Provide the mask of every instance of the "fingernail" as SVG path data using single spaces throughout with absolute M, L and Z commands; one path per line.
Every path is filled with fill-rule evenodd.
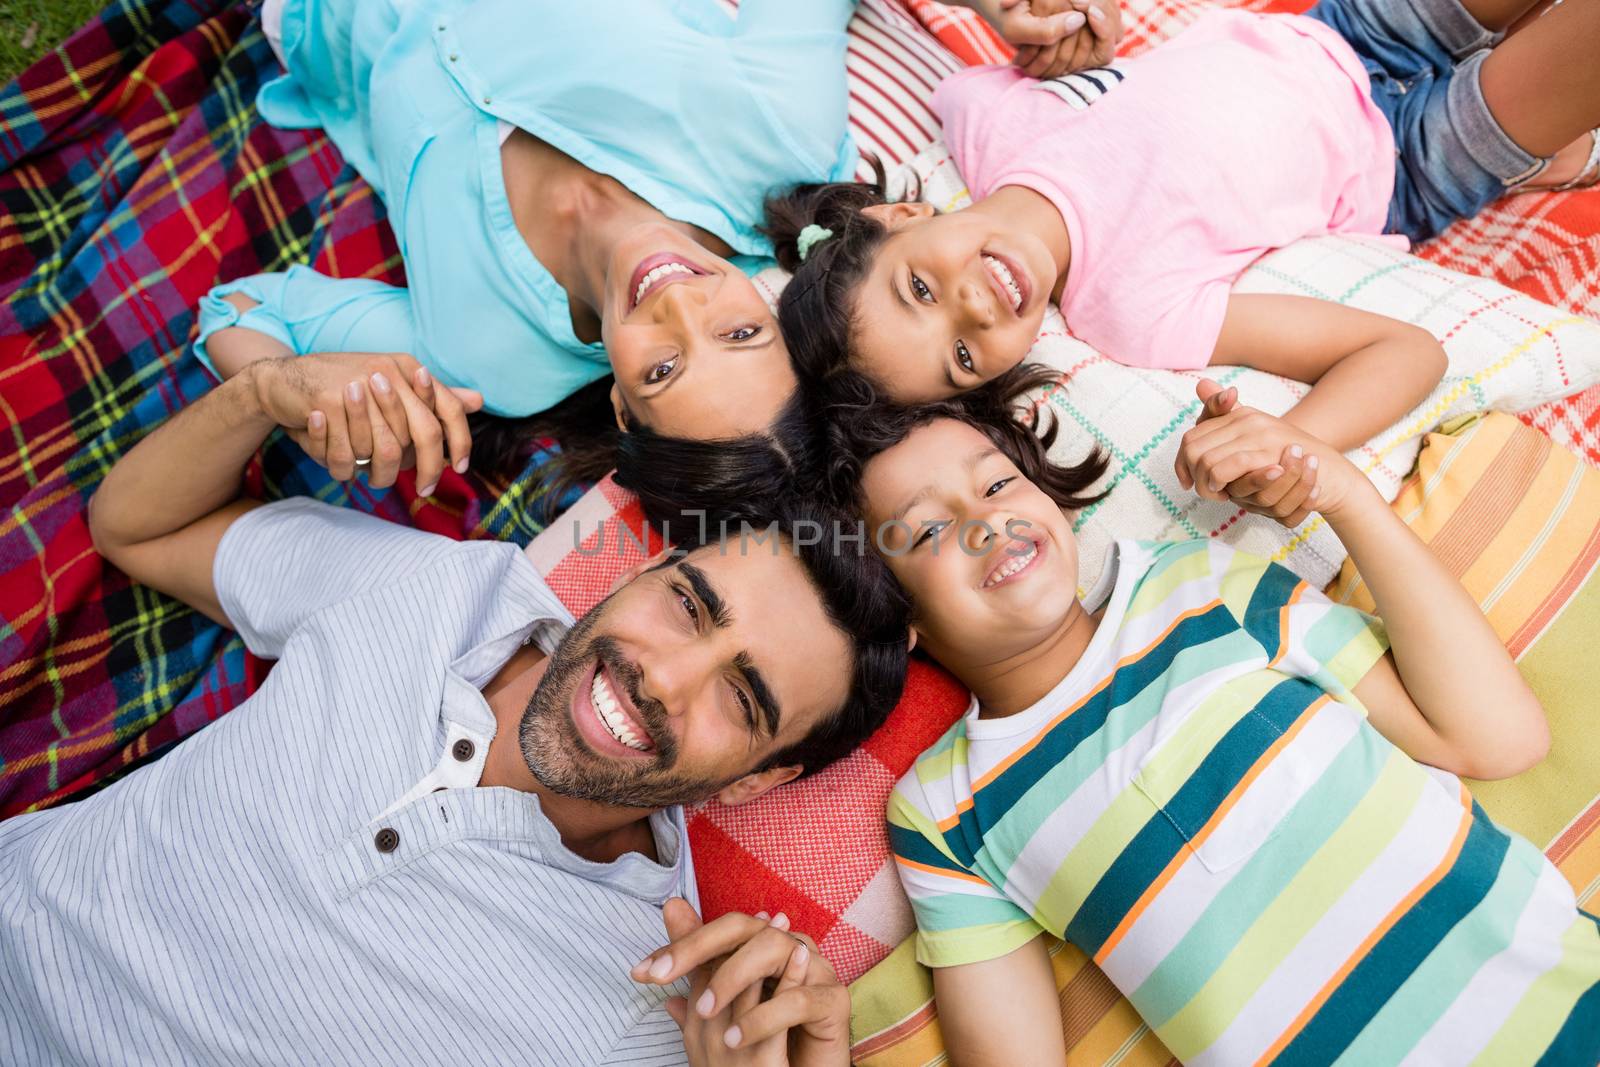
M 702 995 L 696 1003 L 696 1011 L 703 1018 L 709 1018 L 714 1012 L 716 1003 L 714 993 L 708 989 Z
M 1312 456 L 1307 461 L 1307 467 L 1311 470 L 1316 470 L 1319 462 L 1318 457 Z
M 1212 491 L 1220 491 L 1223 485 L 1216 478 L 1211 478 L 1207 480 L 1209 486 Z
M 742 1039 L 742 1032 L 739 1026 L 735 1025 L 730 1027 L 725 1031 L 724 1038 L 724 1043 L 730 1049 L 738 1047 Z
M 756 918 L 763 921 L 767 921 L 770 917 L 768 912 L 764 911 L 758 911 L 755 915 Z
M 386 395 L 391 391 L 391 387 L 384 375 L 375 371 L 370 377 L 374 389 L 378 394 Z
M 1283 472 L 1281 468 L 1273 467 L 1267 473 L 1265 477 L 1267 481 L 1272 481 L 1280 477 Z
M 1298 445 L 1292 445 L 1289 451 L 1292 458 L 1300 458 L 1303 454 L 1303 449 Z
M 658 981 L 664 979 L 672 970 L 672 956 L 668 954 L 659 957 L 651 966 L 648 973 L 650 977 Z
M 321 430 L 325 421 L 325 415 L 319 410 L 315 410 L 309 413 L 308 420 L 308 428 L 316 430 Z
M 1091 7 L 1088 11 L 1088 17 L 1098 22 L 1105 19 L 1105 13 L 1097 7 Z
M 425 387 L 431 383 L 431 376 L 426 368 L 419 368 L 416 374 L 416 378 L 419 384 Z
M 362 396 L 362 390 L 359 381 L 352 381 L 346 385 L 346 395 L 349 400 L 353 402 L 359 401 Z
M 1062 20 L 1062 26 L 1065 30 L 1069 31 L 1081 28 L 1085 21 L 1085 17 L 1081 13 L 1073 12 L 1064 16 Z
M 465 474 L 469 465 L 469 457 L 463 456 L 455 461 L 454 466 L 454 470 L 459 474 Z
M 1314 486 L 1309 495 L 1308 499 L 1313 501 L 1317 499 L 1320 491 L 1320 486 Z
M 779 912 L 771 919 L 771 925 L 779 929 L 786 930 L 789 928 L 790 921 L 785 913 Z
M 647 976 L 649 972 L 649 966 L 652 961 L 647 957 L 636 964 L 630 969 L 630 975 L 637 979 L 641 979 Z
M 804 944 L 798 944 L 791 956 L 795 966 L 803 966 L 808 962 L 809 956 L 809 951 Z
M 437 488 L 437 482 L 418 489 L 418 494 L 423 497 L 431 497 Z

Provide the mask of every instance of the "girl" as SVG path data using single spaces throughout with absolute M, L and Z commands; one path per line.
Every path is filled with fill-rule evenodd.
M 758 228 L 762 198 L 774 184 L 841 179 L 853 173 L 857 154 L 846 129 L 845 32 L 854 0 L 747 0 L 733 17 L 718 1 L 531 4 L 506 0 L 268 0 L 262 19 L 289 72 L 260 93 L 262 117 L 282 127 L 322 127 L 383 200 L 405 262 L 409 286 L 325 277 L 303 266 L 219 285 L 203 302 L 196 353 L 224 378 L 263 353 L 260 344 L 237 346 L 235 326 L 271 337 L 276 353 L 408 352 L 447 385 L 477 390 L 501 431 L 488 450 L 507 457 L 542 428 L 561 433 L 567 465 L 589 478 L 610 468 L 619 428 L 647 431 L 710 467 L 720 453 L 681 442 L 736 442 L 785 471 L 804 425 L 788 355 L 769 310 L 745 274 L 763 265 L 772 248 Z M 1058 40 L 1083 26 L 1078 11 L 1047 18 L 997 8 L 986 13 L 1018 44 Z M 528 420 L 611 373 L 615 383 L 588 390 L 572 419 Z M 352 420 L 374 419 L 363 382 Z
M 794 279 L 780 302 L 780 321 L 801 373 L 824 377 L 852 367 L 902 404 L 949 397 L 987 382 L 1022 359 L 1037 335 L 1047 300 L 1057 302 L 1075 334 L 1124 364 L 1177 369 L 1236 362 L 1315 384 L 1288 422 L 1341 450 L 1365 441 L 1424 397 L 1445 371 L 1443 351 L 1427 332 L 1387 318 L 1306 297 L 1229 294 L 1233 279 L 1258 256 L 1305 235 L 1398 233 L 1420 241 L 1511 189 L 1593 182 L 1600 162 L 1591 128 L 1600 123 L 1600 2 L 1568 0 L 1491 49 L 1529 0 L 1324 0 L 1305 17 L 1213 10 L 1176 38 L 1134 59 L 1042 82 L 1005 68 L 975 68 L 946 79 L 934 97 L 950 151 L 977 202 L 965 210 L 938 216 L 927 203 L 885 203 L 881 188 L 857 184 L 806 185 L 768 203 L 768 226 Z
M 1092 609 L 1076 598 L 1076 549 L 1064 508 L 1079 505 L 1093 465 L 1043 478 L 1044 448 L 998 419 L 952 403 L 875 418 L 841 477 L 856 473 L 857 498 L 891 568 L 912 596 L 917 644 L 973 691 L 971 710 L 902 777 L 889 806 L 891 844 L 918 923 L 918 958 L 933 969 L 940 1024 L 955 1064 L 1065 1064 L 1057 996 L 1042 932 L 1067 939 L 1095 960 L 1177 1058 L 1186 1063 L 1390 1062 L 1594 1063 L 1600 1056 L 1600 924 L 1577 909 L 1570 886 L 1534 845 L 1491 824 L 1455 776 L 1511 776 L 1541 760 L 1549 740 L 1541 709 L 1472 599 L 1336 449 L 1257 411 L 1218 405 L 1208 382 L 1210 442 L 1242 456 L 1285 433 L 1293 440 L 1277 462 L 1236 477 L 1241 504 L 1293 523 L 1315 506 L 1348 546 L 1378 603 L 1383 623 L 1331 602 L 1278 565 L 1240 555 L 1218 541 L 1115 544 Z

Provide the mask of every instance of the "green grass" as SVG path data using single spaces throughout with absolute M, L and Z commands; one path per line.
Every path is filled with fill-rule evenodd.
M 0 0 L 0 83 L 8 82 L 33 62 L 50 51 L 68 37 L 80 26 L 98 14 L 108 0 Z

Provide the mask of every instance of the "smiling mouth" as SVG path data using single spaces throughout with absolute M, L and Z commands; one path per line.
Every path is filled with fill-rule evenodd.
M 980 256 L 984 266 L 1011 308 L 1014 314 L 1019 314 L 1024 304 L 1027 293 L 1026 283 L 1021 279 L 1008 262 L 990 253 L 985 252 Z
M 623 701 L 613 688 L 603 663 L 595 670 L 591 686 L 591 702 L 596 718 L 607 733 L 621 744 L 637 751 L 648 753 L 655 750 L 641 726 L 623 710 Z
M 650 294 L 674 282 L 685 281 L 707 273 L 682 258 L 672 254 L 660 253 L 648 257 L 639 263 L 630 279 L 630 311 L 639 307 Z
M 992 570 L 983 582 L 983 589 L 988 590 L 1018 580 L 1035 566 L 1045 553 L 1045 545 L 1040 541 L 1023 539 L 1022 544 L 1026 546 L 1022 552 L 1014 554 L 1008 549 L 1004 560 Z

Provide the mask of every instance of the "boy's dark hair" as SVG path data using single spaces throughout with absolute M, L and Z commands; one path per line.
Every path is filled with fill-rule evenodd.
M 841 376 L 862 377 L 849 366 L 850 341 L 856 309 L 855 292 L 889 232 L 883 224 L 863 213 L 864 208 L 888 203 L 886 171 L 878 158 L 867 156 L 876 178 L 874 183 L 845 182 L 801 184 L 766 199 L 764 233 L 772 240 L 779 265 L 794 275 L 779 297 L 778 321 L 798 377 L 805 382 L 824 383 Z M 812 223 L 832 230 L 832 236 L 811 245 L 803 262 L 798 251 L 799 232 Z
M 791 551 L 800 561 L 830 620 L 844 633 L 851 646 L 850 691 L 838 712 L 815 726 L 805 737 L 768 757 L 761 769 L 799 764 L 802 768 L 801 778 L 813 774 L 854 750 L 881 725 L 900 698 L 906 676 L 911 605 L 906 594 L 864 538 L 853 536 L 860 530 L 859 520 L 839 509 L 798 495 L 776 502 L 763 521 L 746 520 L 761 536 L 775 529 L 783 541 L 738 541 L 710 551 Z
M 724 520 L 732 523 L 770 513 L 769 502 L 793 489 L 803 472 L 815 469 L 819 436 L 813 406 L 803 390 L 796 390 L 767 432 L 717 441 L 668 436 L 636 423 L 625 432 L 617 427 L 609 395 L 611 377 L 590 384 L 547 411 L 518 419 L 479 414 L 472 417 L 474 467 L 505 477 L 515 477 L 544 442 L 553 438 L 561 450 L 539 470 L 541 522 L 552 521 L 568 493 L 615 470 L 616 484 L 637 494 L 648 519 L 659 528 L 668 522 L 674 540 L 685 545 L 684 534 L 698 530 L 701 511 L 711 529 Z
M 1060 373 L 1041 364 L 1023 363 L 977 389 L 948 400 L 913 406 L 897 405 L 881 399 L 871 384 L 857 375 L 836 382 L 827 406 L 829 427 L 828 462 L 824 478 L 828 497 L 838 505 L 860 510 L 862 472 L 873 458 L 904 440 L 916 429 L 941 418 L 955 419 L 980 431 L 1032 482 L 1064 510 L 1078 510 L 1103 498 L 1106 492 L 1092 494 L 1087 491 L 1109 468 L 1108 456 L 1095 444 L 1082 462 L 1064 467 L 1051 462 L 1048 452 L 1055 441 L 1061 424 L 1040 405 L 1029 405 L 1036 413 L 1036 426 L 1022 422 L 1018 410 L 1028 392 L 1057 385 Z

